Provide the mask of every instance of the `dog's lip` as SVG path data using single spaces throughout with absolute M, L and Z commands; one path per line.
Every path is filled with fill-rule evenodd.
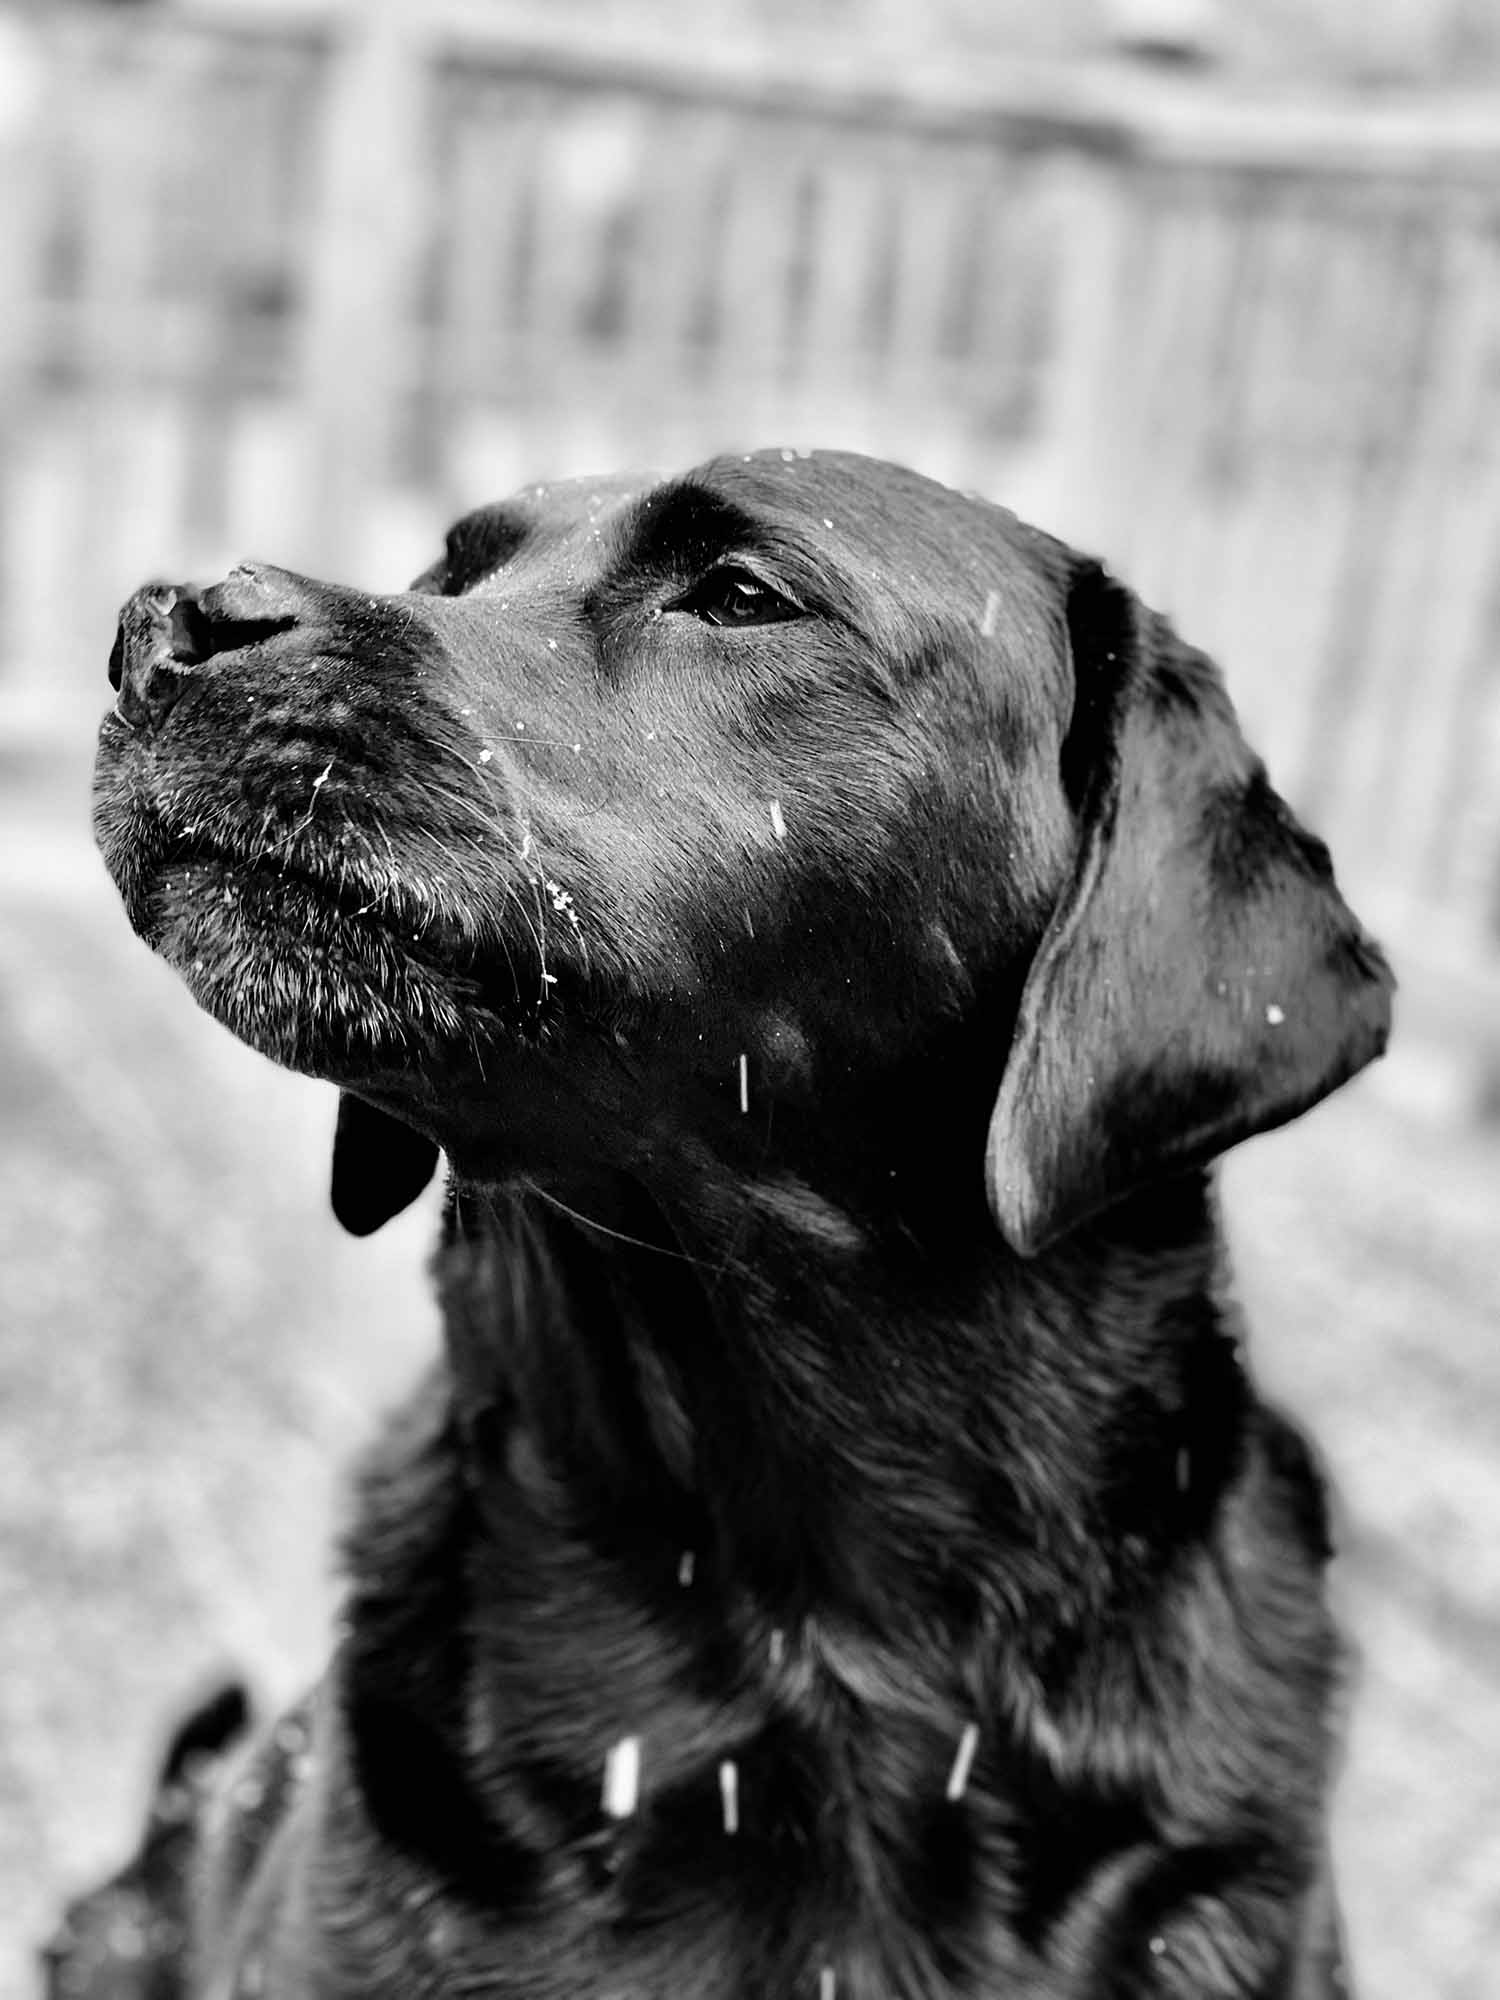
M 371 926 L 391 936 L 404 950 L 415 950 L 425 959 L 454 973 L 471 974 L 475 955 L 474 947 L 400 879 L 380 879 L 340 858 L 342 866 L 322 867 L 309 863 L 303 855 L 282 850 L 275 840 L 264 846 L 220 834 L 164 829 L 151 855 L 150 872 L 158 877 L 170 871 L 212 868 L 280 888 L 303 892 L 342 919 Z
M 501 948 L 498 966 L 483 941 L 397 876 L 385 877 L 352 865 L 320 867 L 300 855 L 280 854 L 274 841 L 263 847 L 212 832 L 163 831 L 153 848 L 146 875 L 157 880 L 174 870 L 211 869 L 302 898 L 338 925 L 351 948 L 358 951 L 357 936 L 363 930 L 466 993 L 484 1012 L 516 1034 L 532 1035 L 575 982 L 544 964 L 533 969 L 524 962 L 523 948 L 516 939 Z M 297 930 L 304 912 L 295 906 L 288 911 L 288 927 Z
M 399 839 L 388 866 L 376 843 L 392 845 L 384 836 L 347 821 L 333 840 L 314 823 L 266 828 L 217 804 L 200 790 L 175 799 L 141 761 L 137 736 L 118 716 L 105 714 L 94 810 L 96 834 L 102 855 L 138 934 L 155 949 L 168 908 L 161 899 L 166 877 L 212 870 L 227 891 L 239 884 L 249 899 L 240 912 L 262 927 L 277 916 L 267 897 L 285 897 L 285 931 L 359 959 L 373 949 L 379 962 L 391 950 L 453 985 L 475 1006 L 513 1032 L 528 1034 L 555 1017 L 559 1001 L 577 998 L 576 968 L 538 957 L 536 932 L 528 925 L 500 930 L 493 915 L 467 910 L 445 887 L 442 868 L 401 866 Z M 239 897 L 225 896 L 224 919 L 232 923 Z

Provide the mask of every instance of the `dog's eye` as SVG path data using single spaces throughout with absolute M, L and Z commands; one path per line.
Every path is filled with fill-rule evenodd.
M 713 571 L 670 609 L 688 612 L 709 624 L 722 627 L 743 627 L 783 622 L 806 616 L 801 608 L 740 567 L 725 566 Z

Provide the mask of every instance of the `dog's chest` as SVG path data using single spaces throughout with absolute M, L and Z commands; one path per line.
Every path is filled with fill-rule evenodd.
M 597 1823 L 550 1862 L 542 1907 L 515 1911 L 503 1925 L 525 1952 L 557 1953 L 573 1967 L 572 1993 L 610 2000 L 688 1993 L 710 2000 L 960 2000 L 960 1996 L 1036 1990 L 1037 1961 L 1012 1920 L 1021 1890 L 1014 1863 L 1026 1839 L 1013 1808 L 974 1781 L 980 1758 L 978 1727 L 907 1715 L 849 1717 L 813 1730 L 804 1711 L 775 1713 L 760 1729 L 709 1744 L 699 1719 L 679 1713 L 674 1736 L 651 1730 L 618 1739 L 603 1762 Z
M 378 1655 L 380 1679 L 399 1678 L 455 1715 L 445 1748 L 452 1784 L 413 1787 L 413 1765 L 432 1776 L 428 1755 L 401 1752 L 387 1713 L 358 1699 L 359 1671 L 349 1662 L 334 1763 L 352 1778 L 337 1825 L 338 1874 L 355 1907 L 338 1910 L 333 1959 L 360 1958 L 354 1989 L 370 1994 L 478 1992 L 525 2000 L 556 1990 L 575 2000 L 625 2000 L 683 1993 L 711 2000 L 943 2000 L 1008 1991 L 1045 1994 L 1027 1932 L 1020 1856 L 1042 1852 L 1052 1828 L 1013 1782 L 1016 1751 L 972 1712 L 958 1655 L 895 1634 L 882 1643 L 815 1621 L 765 1628 L 699 1564 L 672 1567 L 659 1604 L 594 1556 L 526 1537 L 518 1515 L 466 1540 L 452 1531 L 462 1509 L 442 1451 L 433 1469 L 449 1500 L 406 1513 L 400 1542 L 382 1542 L 382 1590 L 394 1609 Z M 357 1939 L 389 1937 L 389 1905 L 411 1895 L 395 1973 Z M 446 1565 L 452 1601 L 441 1620 L 423 1608 Z M 456 1841 L 455 1800 L 468 1834 Z

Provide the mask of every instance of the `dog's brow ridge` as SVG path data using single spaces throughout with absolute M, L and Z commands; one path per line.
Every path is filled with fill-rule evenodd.
M 751 549 L 767 539 L 765 526 L 743 507 L 692 481 L 681 481 L 655 491 L 639 503 L 621 559 L 625 570 L 670 570 L 706 566 L 737 547 Z

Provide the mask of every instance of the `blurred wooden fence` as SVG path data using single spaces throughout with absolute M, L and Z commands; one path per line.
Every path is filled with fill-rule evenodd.
M 214 8 L 125 23 L 58 9 L 36 32 L 46 93 L 5 220 L 0 371 L 0 693 L 95 687 L 116 601 L 150 570 L 207 571 L 250 552 L 389 588 L 426 560 L 448 513 L 530 478 L 628 463 L 676 464 L 739 443 L 836 443 L 877 451 L 991 494 L 1102 553 L 1219 657 L 1280 781 L 1336 843 L 1345 872 L 1382 922 L 1452 967 L 1484 976 L 1500 945 L 1500 120 L 1492 107 L 1274 113 L 1116 70 L 875 73 L 849 52 L 671 48 L 506 29 L 504 12 L 445 0 L 424 9 Z

